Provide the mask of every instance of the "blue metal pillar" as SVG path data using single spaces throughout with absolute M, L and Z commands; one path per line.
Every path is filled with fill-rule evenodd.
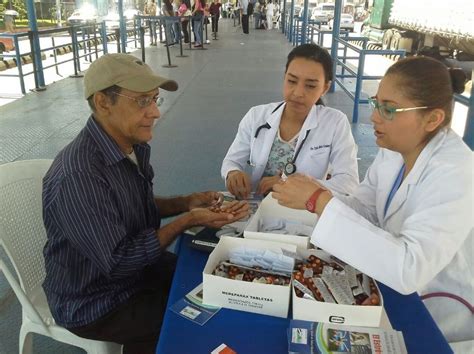
M 354 94 L 354 103 L 352 119 L 352 123 L 358 123 L 359 105 L 360 100 L 360 96 L 362 89 L 362 78 L 364 74 L 365 58 L 365 47 L 364 45 L 363 51 L 360 53 L 358 66 L 357 71 L 356 86 Z
M 40 44 L 38 34 L 37 19 L 36 17 L 34 1 L 32 0 L 26 0 L 27 10 L 27 14 L 30 28 L 33 33 L 33 37 L 34 47 L 30 49 L 32 50 L 33 59 L 36 63 L 37 73 L 36 72 L 39 87 L 44 87 L 45 85 L 41 54 L 40 49 Z
M 26 90 L 24 80 L 23 71 L 20 54 L 20 50 L 15 50 L 15 56 L 17 64 L 18 71 L 21 89 L 22 94 L 26 95 Z M 19 45 L 18 37 L 14 35 L 13 39 L 15 47 L 16 48 L 20 48 Z
M 127 37 L 126 26 L 123 9 L 123 0 L 118 0 L 118 10 L 120 25 L 120 31 L 121 51 L 122 53 L 126 53 L 126 47 Z
M 471 149 L 472 150 L 474 150 L 474 86 L 472 86 L 471 89 L 469 103 L 468 113 L 464 132 L 464 136 L 463 138 L 466 143 Z
M 335 0 L 335 10 L 333 24 L 332 40 L 331 51 L 331 55 L 333 59 L 333 72 L 334 78 L 336 75 L 337 64 L 338 50 L 338 43 L 335 38 L 339 38 L 340 32 L 340 21 L 342 6 L 342 0 Z M 329 92 L 335 92 L 335 80 L 333 80 L 330 88 Z
M 108 42 L 106 26 L 105 21 L 102 21 L 100 25 L 100 29 L 102 40 L 103 53 L 106 54 L 108 53 L 107 40 Z
M 304 0 L 303 17 L 301 32 L 301 43 L 299 44 L 303 44 L 307 43 L 307 34 L 308 14 L 308 6 L 309 0 Z
M 294 12 L 294 8 L 295 0 L 291 0 L 291 6 L 290 13 L 289 26 L 288 37 L 289 41 L 292 41 L 293 31 L 293 24 Z
M 286 10 L 287 12 L 286 5 L 286 0 L 283 0 L 283 10 L 281 11 L 280 12 L 280 21 L 282 33 L 285 33 L 287 25 L 286 22 Z M 280 10 L 281 10 L 281 6 L 280 5 Z

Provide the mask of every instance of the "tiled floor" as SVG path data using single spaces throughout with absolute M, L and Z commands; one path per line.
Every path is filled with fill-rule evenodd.
M 220 164 L 235 134 L 238 123 L 249 108 L 254 105 L 281 100 L 281 89 L 286 56 L 292 47 L 280 31 L 251 31 L 250 35 L 241 35 L 241 29 L 232 26 L 232 21 L 223 19 L 219 26 L 221 33 L 218 41 L 212 41 L 207 50 L 185 50 L 186 58 L 176 58 L 180 48 L 171 47 L 172 62 L 177 68 L 162 68 L 166 61 L 166 50 L 162 47 L 147 48 L 147 62 L 159 73 L 177 80 L 180 86 L 177 92 L 164 94 L 166 100 L 162 110 L 162 117 L 155 128 L 155 136 L 152 142 L 152 163 L 156 172 L 155 193 L 163 195 L 174 195 L 201 190 L 222 189 L 224 185 L 220 177 Z M 89 115 L 89 110 L 82 93 L 82 79 L 68 78 L 51 85 L 43 92 L 29 94 L 21 99 L 0 108 L 0 164 L 23 159 L 52 158 L 80 131 Z M 4 278 L 0 275 L 0 353 L 9 354 L 18 352 L 18 337 L 21 318 L 21 309 Z M 361 107 L 360 124 L 353 126 L 353 132 L 359 147 L 359 167 L 361 178 L 377 152 L 367 110 Z M 34 353 L 75 353 L 81 351 L 48 339 L 35 336 Z M 352 101 L 340 90 L 326 96 L 327 105 L 343 110 L 350 117 L 352 110 Z

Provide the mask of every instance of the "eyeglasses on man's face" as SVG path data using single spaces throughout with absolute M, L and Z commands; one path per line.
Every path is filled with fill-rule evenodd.
M 114 92 L 114 94 L 133 100 L 137 103 L 140 108 L 145 108 L 152 104 L 153 101 L 158 107 L 162 105 L 164 101 L 164 97 L 161 97 L 157 94 L 153 96 L 145 96 L 133 97 L 126 95 L 120 93 Z
M 398 108 L 392 107 L 386 104 L 382 104 L 378 102 L 376 96 L 373 96 L 368 99 L 369 104 L 374 111 L 376 109 L 381 117 L 385 119 L 390 121 L 394 119 L 396 113 L 416 110 L 427 109 L 431 107 L 426 106 L 413 107 L 407 108 Z

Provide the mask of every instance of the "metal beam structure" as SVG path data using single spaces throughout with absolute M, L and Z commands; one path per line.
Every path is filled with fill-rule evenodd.
M 338 41 L 335 39 L 339 39 L 340 33 L 340 21 L 342 9 L 343 0 L 335 0 L 335 9 L 333 23 L 333 34 L 331 50 L 331 55 L 333 59 L 333 74 L 335 78 L 337 66 L 338 48 Z M 335 92 L 335 80 L 333 80 L 331 84 L 329 92 Z
M 288 38 L 291 42 L 292 41 L 293 31 L 293 24 L 294 10 L 295 0 L 291 0 L 291 6 L 290 10 L 289 25 Z
M 307 37 L 306 39 L 308 20 L 308 8 L 309 0 L 304 0 L 303 14 L 303 18 L 301 32 L 301 40 L 300 44 L 304 44 L 307 43 Z
M 284 33 L 285 33 L 286 29 L 286 10 L 287 12 L 286 5 L 286 0 L 282 0 L 283 4 L 283 6 L 280 5 L 280 16 L 281 32 Z
M 123 0 L 118 0 L 118 12 L 119 16 L 120 34 L 121 53 L 126 53 L 127 36 L 126 25 L 126 20 L 124 17 L 123 4 Z
M 45 82 L 44 78 L 42 61 L 40 49 L 40 44 L 37 32 L 38 30 L 35 8 L 34 0 L 26 0 L 27 9 L 27 13 L 30 30 L 33 32 L 33 46 L 31 49 L 34 62 L 35 60 L 36 69 L 36 73 L 39 87 L 45 87 Z

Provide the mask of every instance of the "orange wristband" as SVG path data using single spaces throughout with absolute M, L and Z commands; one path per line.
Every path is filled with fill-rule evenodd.
M 321 187 L 322 188 L 318 188 L 310 197 L 307 201 L 306 204 L 306 210 L 312 213 L 316 212 L 315 211 L 317 201 L 319 197 L 322 193 L 326 191 L 327 190 Z

